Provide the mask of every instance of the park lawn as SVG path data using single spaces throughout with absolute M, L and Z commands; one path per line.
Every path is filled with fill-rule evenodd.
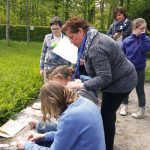
M 146 71 L 145 75 L 145 79 L 146 81 L 150 81 L 150 57 L 147 61 Z
M 42 80 L 39 73 L 39 61 L 41 50 L 42 43 L 36 43 L 36 42 L 28 44 L 25 42 L 15 42 L 17 41 L 11 42 L 11 43 L 10 47 L 6 46 L 6 44 L 4 40 L 0 40 L 0 125 L 5 122 L 12 116 L 17 113 L 32 102 L 33 102 L 38 95 L 39 91 L 40 88 L 42 84 Z

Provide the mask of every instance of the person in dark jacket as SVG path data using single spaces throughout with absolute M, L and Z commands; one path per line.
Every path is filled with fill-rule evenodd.
M 126 37 L 130 36 L 130 35 L 132 31 L 131 21 L 128 19 L 127 14 L 125 8 L 121 7 L 116 7 L 113 12 L 114 21 L 110 26 L 107 32 L 107 36 L 108 35 L 114 39 L 120 46 L 122 46 L 122 42 Z
M 136 85 L 137 81 L 137 75 L 135 69 L 133 65 L 125 56 L 123 52 L 117 43 L 111 38 L 107 35 L 103 34 L 99 32 L 94 28 L 90 27 L 86 20 L 82 18 L 78 17 L 73 17 L 65 22 L 62 29 L 66 34 L 69 38 L 72 43 L 78 47 L 78 59 L 75 71 L 75 74 L 78 73 L 80 61 L 80 57 L 84 58 L 85 63 L 85 67 L 88 74 L 91 78 L 83 83 L 78 83 L 73 81 L 68 83 L 67 86 L 74 89 L 86 89 L 87 91 L 92 90 L 102 90 L 102 100 L 101 111 L 104 127 L 106 146 L 106 150 L 112 150 L 114 141 L 115 134 L 115 130 L 116 112 L 122 102 L 124 98 L 126 98 Z
M 130 36 L 123 41 L 123 50 L 127 58 L 128 59 L 134 64 L 138 76 L 138 80 L 136 88 L 136 93 L 137 91 L 139 109 L 136 113 L 132 113 L 132 117 L 139 119 L 144 117 L 145 111 L 145 106 L 146 102 L 144 88 L 145 73 L 146 63 L 146 53 L 150 51 L 150 39 L 146 34 L 147 25 L 146 21 L 142 18 L 136 18 L 132 23 L 132 27 L 133 27 L 131 36 Z M 128 103 L 128 99 L 126 99 L 123 101 L 123 105 L 120 112 L 120 115 L 127 115 Z

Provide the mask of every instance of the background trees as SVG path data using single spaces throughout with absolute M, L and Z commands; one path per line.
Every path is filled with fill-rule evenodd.
M 33 0 L 10 0 L 10 24 L 17 25 L 26 25 L 28 24 L 36 26 L 48 26 L 50 18 L 54 16 L 59 16 L 64 21 L 71 17 L 76 15 L 83 17 L 88 20 L 91 24 L 102 30 L 106 30 L 112 21 L 112 12 L 115 6 L 122 6 L 126 7 L 128 13 L 131 19 L 139 17 L 142 17 L 146 19 L 148 23 L 148 28 L 150 25 L 150 5 L 149 0 Z M 6 24 L 6 0 L 1 0 L 0 3 L 0 24 Z

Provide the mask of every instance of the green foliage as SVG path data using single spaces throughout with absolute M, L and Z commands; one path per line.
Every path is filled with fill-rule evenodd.
M 10 28 L 10 39 L 13 40 L 22 41 L 26 41 L 27 39 L 27 35 L 26 26 L 22 25 L 18 26 L 20 25 L 11 25 Z M 34 26 L 34 30 L 30 30 L 30 40 L 33 41 L 43 41 L 45 35 L 51 32 L 49 27 L 40 26 L 36 26 L 35 28 Z M 0 35 L 0 39 L 5 39 L 6 31 L 5 31 L 6 29 L 6 25 L 0 25 L 0 29 L 1 33 Z
M 5 46 L 5 41 L 0 41 L 0 84 L 1 82 L 0 91 L 0 125 L 8 120 L 13 114 L 17 113 L 26 106 L 33 102 L 35 98 L 37 98 L 42 82 L 41 78 L 39 74 L 39 60 L 41 48 L 41 43 L 32 43 L 29 45 L 23 42 L 12 42 L 10 47 Z
M 150 81 L 150 56 L 147 61 L 146 71 L 145 75 L 145 79 L 146 81 Z M 149 52 L 149 54 L 150 54 L 150 53 Z
M 148 29 L 150 30 L 150 4 L 148 0 L 137 0 L 136 2 L 132 1 L 134 2 L 131 1 L 130 9 L 129 9 L 130 11 L 129 12 L 132 19 L 139 18 L 144 18 L 147 22 Z

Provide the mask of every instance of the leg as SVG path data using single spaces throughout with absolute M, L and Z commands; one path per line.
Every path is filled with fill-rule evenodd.
M 46 66 L 44 69 L 44 75 L 43 73 L 44 78 L 44 82 L 47 82 L 48 80 L 47 76 L 47 72 L 48 68 Z
M 129 96 L 125 97 L 125 98 L 122 103 L 122 105 L 120 111 L 120 115 L 122 116 L 126 116 L 128 112 L 128 100 Z
M 38 133 L 43 133 L 52 131 L 56 131 L 57 129 L 57 125 L 55 123 L 51 122 L 50 123 L 47 119 L 45 123 L 42 121 L 38 122 L 36 125 L 36 129 Z
M 124 99 L 128 96 L 130 92 L 128 93 L 110 93 L 104 92 L 102 96 L 102 102 L 101 111 L 103 122 L 105 135 L 106 149 L 107 150 L 113 150 L 113 146 L 115 134 L 115 128 L 116 116 L 116 112 L 119 107 Z
M 136 88 L 136 90 L 138 97 L 138 101 L 139 107 L 145 107 L 146 102 L 145 97 L 144 85 L 145 77 L 145 70 L 137 70 L 138 80 Z
M 136 113 L 132 113 L 132 114 L 131 116 L 137 119 L 140 119 L 144 117 L 145 113 L 145 106 L 146 102 L 145 95 L 144 86 L 145 74 L 145 70 L 136 70 L 137 72 L 138 80 L 136 88 L 137 95 L 138 97 L 138 101 L 139 109 Z
M 128 105 L 128 101 L 129 97 L 128 95 L 127 97 L 125 97 L 122 103 L 125 105 Z
M 52 143 L 52 141 L 44 141 L 38 140 L 36 141 L 35 142 L 35 143 L 41 146 L 46 147 L 50 147 Z

